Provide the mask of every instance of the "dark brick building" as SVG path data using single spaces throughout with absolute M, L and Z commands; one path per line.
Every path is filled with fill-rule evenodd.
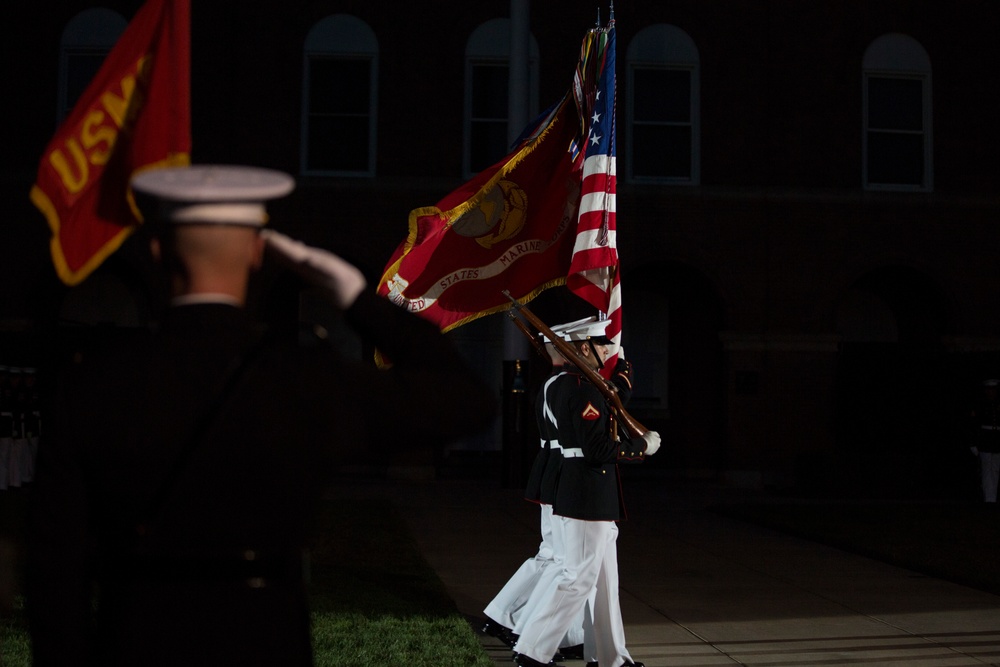
M 1000 5 L 986 0 L 682 0 L 666 3 L 620 0 L 615 5 L 618 39 L 619 250 L 622 262 L 626 349 L 639 374 L 633 413 L 663 433 L 669 446 L 650 466 L 754 484 L 836 492 L 911 494 L 963 493 L 968 481 L 963 415 L 982 378 L 1000 373 L 1000 329 L 995 268 L 1000 258 L 999 76 Z M 192 3 L 193 161 L 259 164 L 292 172 L 300 183 L 294 194 L 271 209 L 279 228 L 350 257 L 374 279 L 404 234 L 410 209 L 433 204 L 483 164 L 502 155 L 506 135 L 509 20 L 514 2 L 252 1 Z M 100 41 L 135 14 L 139 1 L 107 1 L 99 11 L 91 3 L 58 0 L 26 22 L 5 22 L 8 153 L 0 174 L 7 209 L 0 273 L 0 323 L 6 363 L 45 366 L 44 334 L 76 322 L 92 334 L 101 323 L 145 327 L 156 315 L 156 288 L 139 232 L 87 282 L 69 291 L 57 282 L 48 257 L 48 229 L 27 198 L 39 157 L 72 93 L 72 71 L 100 51 Z M 597 6 L 562 0 L 531 2 L 527 96 L 532 113 L 559 99 L 569 85 L 583 33 L 595 22 Z M 458 329 L 454 335 L 487 374 L 501 375 L 501 329 L 492 318 Z M 499 439 L 488 437 L 463 448 L 497 450 Z

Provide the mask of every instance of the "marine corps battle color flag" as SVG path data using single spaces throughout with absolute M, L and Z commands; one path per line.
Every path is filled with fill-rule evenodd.
M 528 130 L 510 154 L 432 206 L 411 211 L 408 236 L 390 259 L 377 289 L 380 294 L 437 324 L 444 332 L 485 315 L 512 307 L 503 290 L 525 303 L 547 288 L 563 284 L 611 319 L 607 334 L 618 344 L 621 332 L 615 209 L 615 41 L 613 20 L 607 28 L 591 30 L 585 37 L 572 89 L 538 124 Z
M 150 167 L 185 165 L 190 163 L 190 0 L 148 0 L 134 17 L 75 106 L 44 151 L 30 199 L 45 216 L 52 231 L 51 252 L 56 271 L 64 283 L 74 286 L 83 280 L 123 243 L 141 219 L 128 186 L 133 172 Z

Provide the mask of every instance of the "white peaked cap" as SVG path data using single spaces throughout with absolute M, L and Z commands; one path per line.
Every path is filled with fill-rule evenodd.
M 268 221 L 264 201 L 285 196 L 294 189 L 295 180 L 284 172 L 257 167 L 226 165 L 193 165 L 143 171 L 132 178 L 131 185 L 135 192 L 156 198 L 160 201 L 158 217 L 172 224 L 216 224 L 250 226 L 262 226 Z
M 583 319 L 550 327 L 554 334 L 567 341 L 584 341 L 592 338 L 598 344 L 611 344 L 605 332 L 611 320 L 607 319 L 601 320 L 594 316 Z M 547 338 L 543 337 L 546 342 L 550 342 Z

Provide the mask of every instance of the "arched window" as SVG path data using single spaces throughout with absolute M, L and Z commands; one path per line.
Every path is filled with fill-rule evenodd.
M 510 36 L 511 24 L 509 19 L 493 19 L 482 24 L 475 29 L 467 41 L 465 61 L 465 107 L 463 172 L 468 176 L 488 167 L 508 153 L 510 146 L 508 138 Z M 538 113 L 538 44 L 532 36 L 529 41 L 529 68 L 528 97 L 530 114 Z
M 301 170 L 303 174 L 321 175 L 375 176 L 378 44 L 375 34 L 364 21 L 345 13 L 326 17 L 314 25 L 306 37 L 304 44 Z
M 627 176 L 632 181 L 697 185 L 700 181 L 700 71 L 698 50 L 688 34 L 676 26 L 661 24 L 644 28 L 630 42 L 627 52 L 627 128 Z
M 57 122 L 61 122 L 71 110 L 98 70 L 128 23 L 125 18 L 116 12 L 105 8 L 92 8 L 80 12 L 69 21 L 63 30 L 60 46 L 59 81 L 57 100 Z
M 863 180 L 865 189 L 927 191 L 933 190 L 931 101 L 932 97 L 930 60 L 924 48 L 914 39 L 905 35 L 893 33 L 881 36 L 870 44 L 863 57 L 863 142 Z

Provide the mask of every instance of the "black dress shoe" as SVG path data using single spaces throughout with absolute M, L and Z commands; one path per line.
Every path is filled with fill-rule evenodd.
M 584 660 L 584 648 L 582 644 L 560 648 L 554 657 L 554 660 Z
M 486 620 L 481 628 L 481 632 L 488 635 L 495 636 L 501 632 L 507 631 L 509 629 L 491 620 Z
M 513 657 L 515 663 L 520 667 L 563 667 L 557 664 L 554 660 L 551 660 L 547 663 L 540 662 L 524 654 L 515 653 Z
M 486 621 L 483 626 L 481 631 L 485 634 L 495 637 L 512 649 L 517 640 L 518 635 L 512 632 L 512 630 L 493 621 Z

